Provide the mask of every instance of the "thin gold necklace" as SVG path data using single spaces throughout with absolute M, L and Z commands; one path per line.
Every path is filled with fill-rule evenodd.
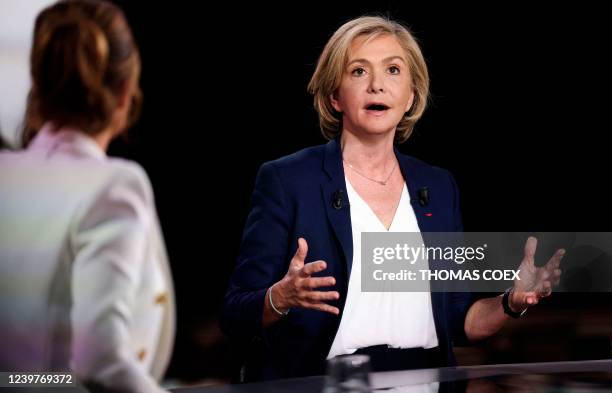
M 356 169 L 353 165 L 348 162 L 342 157 L 343 162 L 345 162 L 349 167 L 350 168 L 359 175 L 367 179 L 383 186 L 386 186 L 394 171 L 397 165 L 397 162 L 395 162 L 393 167 L 391 171 L 385 180 L 383 181 L 371 178 L 372 177 L 367 176 Z

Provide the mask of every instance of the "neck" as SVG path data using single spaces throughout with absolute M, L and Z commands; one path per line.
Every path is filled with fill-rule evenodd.
M 97 144 L 101 147 L 104 152 L 106 152 L 110 143 L 113 139 L 115 132 L 110 128 L 108 128 L 93 136 L 92 137 Z
M 93 138 L 97 144 L 101 147 L 104 152 L 107 152 L 110 143 L 116 136 L 120 135 L 126 124 L 128 106 L 119 108 L 115 111 L 108 127 L 103 130 L 94 136 Z
M 62 129 L 67 129 L 77 131 L 90 138 L 105 152 L 107 151 L 110 143 L 115 137 L 117 133 L 116 133 L 115 129 L 111 126 L 108 127 L 94 135 L 93 135 L 80 131 L 78 127 L 74 126 L 67 125 L 58 127 L 54 122 L 47 123 L 53 132 L 58 131 Z
M 343 159 L 354 167 L 370 173 L 374 173 L 385 172 L 394 165 L 396 159 L 393 147 L 393 133 L 382 135 L 378 135 L 366 138 L 359 136 L 348 131 L 343 131 L 340 140 Z

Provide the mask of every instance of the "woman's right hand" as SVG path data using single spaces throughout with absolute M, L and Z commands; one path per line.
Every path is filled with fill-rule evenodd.
M 316 289 L 323 287 L 329 287 L 335 285 L 335 278 L 331 276 L 323 277 L 312 277 L 313 274 L 320 272 L 326 269 L 326 262 L 321 260 L 305 263 L 308 247 L 306 240 L 303 238 L 298 238 L 298 248 L 290 263 L 289 268 L 284 278 L 268 289 L 272 292 L 272 301 L 277 309 L 284 312 L 291 308 L 304 308 L 317 310 L 339 315 L 339 309 L 326 303 L 327 301 L 340 299 L 338 291 L 321 291 Z

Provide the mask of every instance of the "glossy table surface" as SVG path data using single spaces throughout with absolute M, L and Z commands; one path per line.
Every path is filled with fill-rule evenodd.
M 612 392 L 612 359 L 583 361 L 509 364 L 414 370 L 374 373 L 370 374 L 372 389 L 388 392 L 422 392 L 426 393 L 441 392 L 511 392 L 578 393 Z M 295 393 L 322 392 L 325 384 L 325 376 L 311 377 L 236 385 L 223 385 L 182 388 L 171 390 L 176 393 Z

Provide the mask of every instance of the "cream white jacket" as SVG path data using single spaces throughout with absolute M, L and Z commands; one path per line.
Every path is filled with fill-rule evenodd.
M 0 153 L 0 371 L 36 371 L 72 370 L 79 379 L 105 385 L 121 391 L 151 393 L 159 390 L 155 381 L 162 377 L 168 363 L 173 345 L 175 324 L 174 294 L 169 266 L 149 180 L 142 168 L 133 162 L 108 157 L 93 140 L 81 132 L 66 129 L 55 131 L 45 125 L 26 151 Z

